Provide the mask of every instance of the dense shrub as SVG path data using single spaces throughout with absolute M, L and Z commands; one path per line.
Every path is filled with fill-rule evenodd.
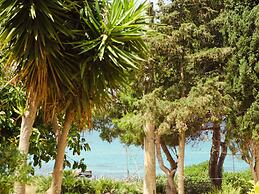
M 2 141 L 0 144 L 0 193 L 3 194 L 7 194 L 12 192 L 14 182 L 17 181 L 25 183 L 28 183 L 30 179 L 29 174 L 29 173 L 32 169 L 28 166 L 27 165 L 23 165 L 24 163 L 25 157 L 22 155 L 20 153 L 16 148 L 15 146 L 9 145 L 8 145 Z
M 248 192 L 252 187 L 250 181 L 252 178 L 251 174 L 248 170 L 243 172 L 225 172 L 223 176 L 222 191 L 214 191 L 208 175 L 208 162 L 207 162 L 196 165 L 190 166 L 185 169 L 185 178 L 186 176 L 185 186 L 186 194 L 208 194 L 206 193 L 215 194 L 244 194 Z M 101 179 L 93 180 L 85 178 L 78 177 L 70 171 L 65 171 L 62 186 L 62 194 L 102 194 L 106 193 L 115 194 L 142 194 L 142 181 L 137 180 L 128 182 L 129 181 L 106 179 Z M 42 192 L 46 191 L 49 187 L 51 182 L 51 177 L 37 177 L 38 192 Z M 157 194 L 164 194 L 166 186 L 167 181 L 166 176 L 161 175 L 157 177 Z M 177 176 L 176 179 L 177 182 Z
M 185 190 L 186 194 L 198 194 L 207 193 L 213 191 L 213 188 L 211 183 L 209 179 L 196 176 L 198 177 L 193 177 L 190 179 L 187 178 L 185 182 Z
M 131 182 L 114 180 L 110 179 L 103 179 L 93 180 L 81 177 L 76 177 L 72 172 L 68 171 L 64 173 L 64 177 L 62 185 L 62 193 L 66 193 L 66 194 L 70 193 L 77 194 L 75 193 L 82 194 L 80 193 L 93 194 L 101 194 L 105 193 L 118 194 L 141 194 L 142 192 L 142 182 L 140 181 L 135 181 Z
M 247 171 L 239 172 L 225 172 L 224 174 L 223 185 L 230 185 L 235 188 L 241 187 L 240 193 L 242 194 L 246 194 L 253 186 L 253 185 L 250 180 L 252 180 L 252 175 L 250 170 L 245 170 Z
M 213 191 L 213 187 L 209 178 L 208 173 L 208 162 L 204 162 L 199 164 L 190 166 L 191 167 L 186 167 L 185 172 L 185 178 L 186 176 L 185 183 L 185 190 L 187 194 L 198 194 L 207 193 Z
M 156 182 L 156 188 L 157 194 L 164 194 L 165 192 L 167 181 L 167 180 L 166 176 L 160 175 L 158 177 L 157 175 Z
M 221 190 L 220 191 L 216 190 L 212 192 L 207 193 L 209 194 L 241 194 L 241 189 L 240 187 L 236 188 L 231 185 L 223 185 Z
M 33 181 L 36 186 L 37 184 L 37 193 L 44 193 L 50 188 L 52 177 L 50 176 L 37 176 L 33 179 L 35 180 Z

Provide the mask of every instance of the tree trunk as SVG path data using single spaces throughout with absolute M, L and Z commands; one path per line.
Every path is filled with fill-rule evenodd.
M 22 117 L 22 121 L 21 126 L 19 143 L 18 150 L 27 157 L 29 149 L 29 141 L 32 133 L 32 129 L 35 119 L 37 111 L 37 108 L 38 104 L 36 96 L 30 95 L 29 95 L 27 99 L 27 105 L 26 110 L 23 115 Z M 14 194 L 25 194 L 25 184 L 23 183 L 15 182 L 14 187 Z M 25 159 L 24 164 L 25 166 L 27 161 Z M 19 172 L 16 173 L 19 174 Z
M 156 142 L 155 141 L 157 157 L 159 164 L 160 168 L 167 176 L 166 194 L 177 194 L 177 190 L 174 179 L 175 173 L 177 168 L 177 164 L 176 163 L 173 159 L 167 147 L 163 141 L 160 141 L 160 137 L 161 136 L 157 135 Z M 164 164 L 163 159 L 160 148 L 161 146 L 163 150 L 169 163 L 171 167 L 171 169 L 167 168 Z
M 65 149 L 67 145 L 67 139 L 73 120 L 73 112 L 71 111 L 67 111 L 63 130 L 61 135 L 59 137 L 57 147 L 57 155 L 56 155 L 54 168 L 52 176 L 52 182 L 51 187 L 48 191 L 47 193 L 54 194 L 59 194 L 61 193 L 61 189 L 63 174 L 63 169 L 64 159 Z
M 148 121 L 146 123 L 145 129 L 144 148 L 144 189 L 143 187 L 144 194 L 156 194 L 156 169 L 155 150 L 155 141 L 154 143 L 155 137 L 155 125 Z
M 62 133 L 61 128 L 59 125 L 59 123 L 56 113 L 55 113 L 53 118 L 52 119 L 52 128 L 55 135 L 56 140 L 56 144 L 58 144 L 58 142 L 61 136 L 61 131 Z
M 256 180 L 254 180 L 256 184 L 259 180 L 259 144 L 258 139 L 254 144 L 254 158 L 255 162 L 254 169 L 254 179 Z
M 184 194 L 185 190 L 184 192 L 184 178 L 185 180 L 184 173 L 184 160 L 185 144 L 185 132 L 184 130 L 179 132 L 179 149 L 178 166 L 178 190 L 179 194 Z
M 209 175 L 213 186 L 218 189 L 221 189 L 222 183 L 222 174 L 224 161 L 227 154 L 227 149 L 226 142 L 221 142 L 220 126 L 219 125 L 215 125 L 213 128 L 212 146 L 211 148 L 209 166 Z M 220 154 L 220 150 L 221 148 L 221 152 Z
M 166 190 L 166 194 L 177 194 L 177 190 L 176 185 L 174 179 L 175 174 L 176 173 L 167 175 L 167 181 Z
M 221 145 L 221 153 L 218 163 L 218 173 L 217 171 L 218 177 L 218 183 L 220 190 L 222 185 L 223 171 L 223 167 L 224 161 L 226 157 L 227 153 L 227 147 L 226 142 L 222 142 Z
M 216 187 L 216 188 L 220 188 L 220 186 L 218 182 L 218 162 L 220 150 L 220 127 L 214 124 L 213 131 L 212 141 L 212 145 L 210 153 L 209 170 L 209 174 L 211 181 L 212 185 Z

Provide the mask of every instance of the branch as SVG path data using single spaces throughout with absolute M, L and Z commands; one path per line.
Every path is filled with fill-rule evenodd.
M 177 168 L 177 164 L 172 157 L 171 154 L 168 149 L 167 146 L 166 146 L 164 141 L 160 140 L 160 144 L 164 152 L 169 163 L 170 163 L 171 169 L 176 169 Z

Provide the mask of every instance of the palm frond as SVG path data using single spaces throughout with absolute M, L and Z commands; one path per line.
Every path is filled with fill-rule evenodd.
M 6 54 L 9 58 L 7 65 L 14 68 L 19 78 L 24 84 L 27 89 L 28 94 L 33 93 L 38 96 L 40 100 L 46 100 L 46 99 L 50 92 L 55 93 L 58 97 L 61 93 L 62 87 L 67 87 L 72 90 L 73 85 L 69 72 L 71 67 L 63 61 L 64 56 L 63 54 L 64 46 L 61 38 L 67 36 L 72 36 L 71 29 L 69 29 L 67 25 L 64 25 L 69 19 L 66 14 L 67 10 L 58 0 L 47 0 L 41 1 L 33 0 L 29 1 L 23 0 L 0 0 L 0 17 L 1 23 L 0 40 L 2 43 L 2 49 L 7 50 Z M 48 90 L 52 87 L 52 91 Z
M 95 0 L 95 3 L 89 3 L 85 0 L 85 5 L 80 12 L 82 29 L 84 29 L 80 40 L 74 43 L 74 47 L 80 53 L 79 57 L 81 61 L 80 71 L 81 71 L 79 88 L 83 88 L 82 93 L 78 96 L 82 96 L 82 105 L 88 107 L 89 107 L 86 115 L 90 115 L 91 108 L 98 107 L 105 103 L 109 102 L 110 93 L 119 89 L 126 83 L 126 78 L 130 70 L 137 68 L 138 64 L 143 61 L 145 57 L 146 47 L 143 38 L 147 30 L 145 10 L 148 6 L 144 3 L 138 3 L 134 0 L 121 0 L 105 1 Z M 81 111 L 87 109 L 82 107 Z M 90 101 L 92 105 L 88 105 Z

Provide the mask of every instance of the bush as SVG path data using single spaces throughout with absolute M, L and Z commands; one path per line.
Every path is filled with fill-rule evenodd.
M 34 178 L 34 184 L 37 185 L 37 193 L 44 193 L 50 188 L 51 184 L 52 177 L 50 176 L 38 176 Z
M 210 192 L 207 194 L 241 194 L 241 190 L 240 186 L 239 188 L 236 188 L 231 185 L 224 185 L 223 184 L 222 189 L 221 191 L 214 190 L 216 191 Z
M 157 194 L 161 194 L 165 193 L 166 186 L 167 182 L 167 180 L 166 176 L 162 175 L 158 176 L 157 175 L 156 182 L 156 188 Z
M 89 194 L 101 194 L 105 193 L 118 194 L 141 194 L 142 192 L 142 183 L 139 181 L 128 182 L 124 181 L 120 181 L 109 179 L 105 179 L 91 180 L 87 178 L 81 177 L 77 177 L 70 171 L 65 171 L 62 186 L 62 193 L 67 194 L 71 193 L 76 194 L 86 193 Z
M 199 164 L 190 166 L 191 167 L 186 167 L 185 172 L 185 178 L 186 176 L 185 185 L 185 189 L 187 194 L 199 194 L 211 192 L 213 191 L 213 187 L 211 183 L 210 179 L 208 175 L 208 162 L 204 162 Z
M 204 177 L 200 177 L 196 176 L 198 177 L 193 177 L 190 179 L 186 179 L 185 184 L 185 190 L 186 194 L 198 194 L 207 193 L 213 191 L 213 187 L 209 179 L 203 178 Z
M 222 189 L 221 191 L 214 191 L 213 187 L 210 181 L 208 174 L 208 162 L 195 165 L 185 168 L 185 177 L 186 175 L 185 188 L 186 194 L 203 194 L 207 193 L 220 194 L 243 194 L 248 192 L 252 188 L 252 184 L 249 180 L 253 179 L 252 178 L 250 171 L 238 172 L 225 172 L 223 176 Z M 75 194 L 79 194 L 83 193 L 88 194 L 101 194 L 105 193 L 118 194 L 139 194 L 143 193 L 142 188 L 142 181 L 137 180 L 128 182 L 120 180 L 104 179 L 93 180 L 81 177 L 77 177 L 72 171 L 65 171 L 62 186 L 62 193 L 67 194 L 71 193 Z M 40 177 L 37 179 L 39 188 L 38 192 L 44 192 L 50 187 L 51 177 Z M 157 185 L 157 194 L 164 194 L 167 182 L 166 176 L 158 176 L 156 181 Z
M 258 181 L 256 184 L 252 181 L 251 181 L 252 185 L 253 185 L 251 190 L 250 190 L 248 194 L 258 194 L 259 192 L 259 185 Z
M 191 194 L 214 193 L 229 193 L 244 194 L 248 192 L 252 187 L 252 185 L 250 181 L 252 178 L 251 172 L 249 170 L 241 172 L 223 172 L 222 190 L 221 192 L 215 191 L 211 183 L 210 179 L 208 175 L 208 162 L 204 162 L 199 164 L 190 166 L 185 168 L 185 188 L 186 194 Z M 160 193 L 165 193 L 166 181 L 166 176 L 158 176 L 157 181 L 157 192 Z M 176 176 L 176 180 L 177 182 L 177 178 Z
M 242 194 L 246 194 L 253 186 L 253 185 L 250 180 L 252 180 L 252 175 L 250 170 L 245 170 L 247 171 L 239 172 L 226 172 L 224 173 L 223 186 L 226 185 L 232 185 L 232 187 L 237 188 L 241 187 L 240 193 Z
M 8 145 L 3 142 L 1 142 L 0 147 L 0 193 L 3 194 L 11 193 L 13 189 L 13 185 L 15 181 L 18 181 L 24 183 L 28 183 L 30 179 L 29 174 L 29 173 L 32 169 L 32 168 L 26 165 L 24 165 L 24 161 L 27 159 L 22 155 L 20 153 L 14 145 Z

